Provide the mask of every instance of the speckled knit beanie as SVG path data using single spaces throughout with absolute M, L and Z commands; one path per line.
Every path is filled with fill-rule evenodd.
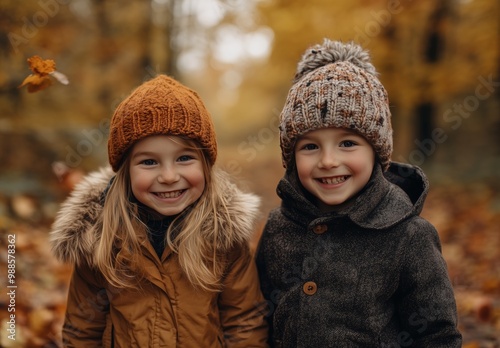
M 151 135 L 182 135 L 199 142 L 205 151 L 211 163 L 215 162 L 217 154 L 217 146 L 215 132 L 211 117 L 204 104 L 198 94 L 175 80 L 165 75 L 160 75 L 144 83 L 133 91 L 128 97 L 119 104 L 112 117 L 108 142 L 108 152 L 109 162 L 114 171 L 118 170 L 128 149 L 137 141 Z
M 366 138 L 373 147 L 384 170 L 388 168 L 393 148 L 392 137 L 391 117 L 387 92 L 376 76 L 377 72 L 371 63 L 369 54 L 358 45 L 351 43 L 344 43 L 325 39 L 323 45 L 316 45 L 307 49 L 298 65 L 293 85 L 290 90 L 280 117 L 280 143 L 284 168 L 290 168 L 294 157 L 294 148 L 297 138 L 309 131 L 330 127 L 338 127 L 350 129 L 357 132 Z

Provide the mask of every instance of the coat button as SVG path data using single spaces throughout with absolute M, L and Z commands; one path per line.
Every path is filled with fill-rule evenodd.
M 316 293 L 317 289 L 317 285 L 316 283 L 312 281 L 307 281 L 309 282 L 304 283 L 303 288 L 304 293 L 308 295 L 313 295 Z
M 328 228 L 327 229 L 327 225 L 321 224 L 322 225 L 318 225 L 314 226 L 313 231 L 314 233 L 318 234 L 322 234 L 326 232 Z

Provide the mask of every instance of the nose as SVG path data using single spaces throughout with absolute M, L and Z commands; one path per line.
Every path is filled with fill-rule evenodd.
M 327 168 L 325 169 L 337 167 L 340 165 L 340 157 L 338 153 L 335 150 L 331 149 L 326 149 L 322 151 L 319 163 L 318 164 L 319 168 Z
M 179 174 L 174 165 L 168 166 L 163 166 L 158 176 L 158 180 L 160 183 L 169 184 L 176 182 L 179 180 Z

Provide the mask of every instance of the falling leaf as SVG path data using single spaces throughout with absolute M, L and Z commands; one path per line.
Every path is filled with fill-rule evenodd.
M 44 89 L 50 86 L 52 83 L 49 76 L 43 76 L 32 74 L 25 78 L 25 79 L 21 85 L 19 86 L 20 88 L 26 85 L 27 87 L 28 92 L 33 93 Z
M 33 56 L 27 60 L 30 68 L 34 73 L 25 78 L 23 82 L 19 87 L 27 86 L 27 90 L 31 93 L 39 91 L 44 89 L 52 85 L 51 75 L 59 82 L 66 85 L 70 82 L 65 75 L 55 70 L 56 65 L 54 61 L 49 59 L 45 60 L 38 56 Z
M 38 56 L 33 56 L 27 60 L 29 64 L 30 68 L 34 73 L 38 75 L 43 76 L 47 75 L 52 72 L 55 71 L 55 63 L 54 61 L 49 59 L 45 60 Z

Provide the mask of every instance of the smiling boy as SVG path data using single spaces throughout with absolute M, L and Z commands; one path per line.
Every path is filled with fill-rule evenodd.
M 298 65 L 297 73 L 280 116 L 280 143 L 285 174 L 278 184 L 277 192 L 282 200 L 281 206 L 271 212 L 258 247 L 257 259 L 262 291 L 270 306 L 270 346 L 275 347 L 461 347 L 461 336 L 457 328 L 456 304 L 436 229 L 420 215 L 428 190 L 428 181 L 419 167 L 391 162 L 392 146 L 392 130 L 387 92 L 379 80 L 367 52 L 357 45 L 326 40 L 322 45 L 317 45 L 307 50 Z

